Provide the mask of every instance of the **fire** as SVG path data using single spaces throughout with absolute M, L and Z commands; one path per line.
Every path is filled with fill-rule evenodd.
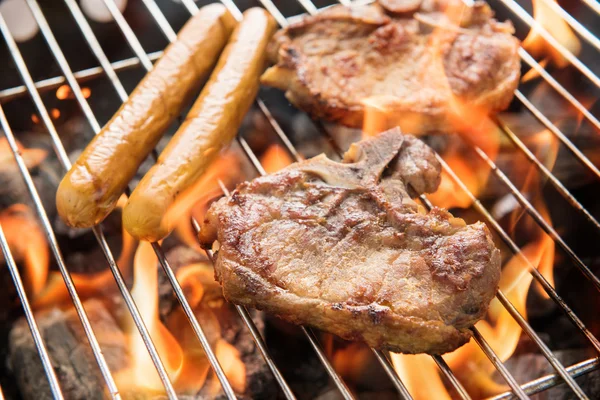
M 108 268 L 100 272 L 88 274 L 82 273 L 71 273 L 71 277 L 81 298 L 85 300 L 94 297 L 103 297 L 116 290 L 116 287 L 112 273 Z M 45 287 L 33 299 L 33 306 L 37 309 L 41 309 L 53 306 L 64 307 L 71 307 L 71 301 L 70 297 L 61 274 L 56 271 L 50 271 Z M 138 242 L 122 228 L 122 248 L 117 263 L 125 280 L 131 276 L 131 272 L 134 255 Z M 122 210 L 127 200 L 124 194 L 119 200 L 115 207 Z
M 548 33 L 570 52 L 576 56 L 581 50 L 581 45 L 580 41 L 565 21 L 553 8 L 549 3 L 556 4 L 556 0 L 532 0 L 533 6 L 533 14 L 534 18 Z M 568 66 L 568 62 L 550 43 L 549 45 L 536 28 L 532 28 L 523 43 L 523 47 L 533 55 L 537 57 L 549 58 L 554 64 L 561 68 Z
M 265 151 L 261 158 L 261 163 L 266 172 L 270 174 L 278 171 L 284 168 L 292 163 L 293 161 L 286 150 L 282 147 L 276 144 L 273 144 Z
M 436 86 L 447 92 L 451 111 L 447 125 L 450 133 L 457 133 L 462 140 L 457 141 L 455 137 L 449 137 L 442 155 L 443 159 L 475 197 L 481 197 L 492 170 L 473 150 L 475 146 L 482 150 L 491 160 L 495 160 L 500 150 L 501 131 L 484 111 L 453 95 L 444 70 L 439 39 L 434 31 L 431 42 L 432 78 L 436 80 Z M 527 241 L 521 248 L 523 254 L 514 256 L 504 265 L 500 288 L 520 313 L 526 317 L 526 298 L 532 283 L 528 262 L 536 268 L 551 282 L 554 260 L 554 242 L 537 225 L 527 218 L 521 218 L 523 214 L 520 208 L 512 214 L 514 225 L 519 225 L 520 236 L 526 234 Z M 493 396 L 507 389 L 505 385 L 492 379 L 495 369 L 476 343 L 472 342 L 443 357 L 472 397 L 479 398 Z M 396 370 L 415 399 L 450 399 L 451 395 L 446 388 L 435 362 L 427 355 L 404 355 L 392 354 L 392 360 Z M 521 335 L 521 327 L 497 300 L 493 300 L 486 319 L 476 324 L 477 328 L 502 360 L 506 360 L 514 353 Z M 365 111 L 363 131 L 365 136 L 371 136 L 398 124 L 407 134 L 422 121 L 415 115 L 398 115 L 392 112 L 394 104 L 400 101 L 392 96 L 372 96 L 363 100 Z M 434 205 L 446 208 L 469 208 L 473 200 L 443 170 L 441 184 L 436 193 L 428 196 Z M 551 132 L 543 131 L 533 137 L 530 144 L 536 148 L 536 156 L 551 171 L 557 155 L 558 145 Z M 536 168 L 531 165 L 521 191 L 528 194 L 537 210 L 551 223 L 540 189 L 543 180 Z M 539 4 L 535 1 L 537 8 L 536 18 L 555 26 L 547 7 Z M 570 31 L 561 19 L 563 27 L 553 31 L 565 41 Z M 532 33 L 528 43 L 537 43 L 535 38 Z M 569 42 L 570 50 L 578 51 L 574 44 Z M 523 79 L 535 79 L 533 73 Z
M 451 398 L 437 372 L 437 368 L 434 361 L 429 356 L 421 354 L 417 355 L 391 354 L 393 364 L 400 377 L 415 400 L 422 399 L 450 400 Z
M 220 387 L 218 382 L 206 381 L 209 377 L 210 364 L 202 347 L 182 309 L 178 308 L 171 312 L 164 323 L 159 319 L 158 304 L 158 261 L 150 244 L 142 241 L 135 254 L 134 265 L 135 282 L 131 292 L 177 393 L 183 395 L 192 395 L 198 393 L 201 389 L 216 393 Z M 196 317 L 208 339 L 209 343 L 236 392 L 243 393 L 246 387 L 246 369 L 238 350 L 222 338 L 218 313 L 220 306 L 226 306 L 222 297 L 219 285 L 214 280 L 214 272 L 211 264 L 207 261 L 184 266 L 177 271 L 176 276 Z M 130 344 L 130 366 L 117 374 L 117 383 L 124 392 L 162 392 L 164 389 L 152 362 L 137 330 L 131 321 L 127 321 L 125 332 Z
M 62 85 L 57 89 L 56 94 L 57 99 L 61 100 L 70 99 L 74 99 L 75 97 L 69 85 L 63 84 L 65 85 Z M 91 96 L 91 89 L 87 87 L 82 87 L 81 90 L 83 97 L 87 99 Z
M 17 263 L 24 268 L 23 278 L 29 295 L 35 297 L 42 291 L 48 277 L 49 261 L 49 251 L 44 232 L 38 223 L 33 211 L 26 204 L 14 204 L 0 211 L 0 224 L 4 231 L 11 252 Z M 6 138 L 0 138 L 0 170 L 6 170 L 8 174 L 18 174 L 16 162 L 11 151 Z M 27 149 L 17 142 L 18 149 L 25 162 L 27 168 L 33 168 L 39 165 L 47 156 L 47 151 L 40 149 Z M 0 259 L 4 258 L 0 252 Z
M 142 242 L 138 247 L 134 259 L 134 284 L 131 290 L 132 295 L 171 380 L 176 380 L 183 364 L 183 351 L 178 342 L 159 319 L 158 310 L 158 261 L 150 243 Z M 163 386 L 142 339 L 133 323 L 129 321 L 125 332 L 129 340 L 129 345 L 131 364 L 127 372 L 120 372 L 116 379 L 120 387 L 132 387 L 138 390 L 163 391 Z
M 15 204 L 0 212 L 0 224 L 6 236 L 8 244 L 15 261 L 24 267 L 23 278 L 29 295 L 35 297 L 43 290 L 47 280 L 49 263 L 49 252 L 47 243 L 43 232 L 34 216 L 33 211 L 27 206 L 23 204 Z M 0 259 L 2 255 L 0 252 Z
M 25 148 L 21 143 L 17 141 L 17 147 L 26 164 L 29 169 L 36 167 L 47 157 L 47 151 L 42 149 L 29 148 Z M 4 138 L 0 138 L 0 167 L 16 166 L 16 161 L 15 161 L 8 143 L 7 139 L 3 137 Z
M 196 249 L 200 249 L 190 221 L 192 216 L 198 221 L 202 221 L 211 201 L 222 195 L 221 183 L 226 186 L 229 187 L 236 183 L 242 174 L 240 162 L 237 153 L 233 151 L 227 151 L 222 154 L 210 167 L 206 172 L 190 190 L 169 209 L 169 214 L 166 220 L 170 221 L 174 225 L 173 229 L 178 238 L 188 246 Z

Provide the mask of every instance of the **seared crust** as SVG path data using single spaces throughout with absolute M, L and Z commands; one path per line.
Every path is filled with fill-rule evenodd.
M 400 126 L 405 133 L 422 134 L 448 130 L 460 115 L 456 111 L 456 104 L 466 105 L 470 113 L 474 108 L 485 114 L 503 110 L 509 105 L 519 81 L 520 65 L 518 53 L 519 41 L 512 35 L 513 29 L 511 23 L 500 23 L 492 18 L 493 14 L 487 4 L 479 2 L 469 9 L 458 8 L 455 0 L 435 1 L 422 1 L 419 11 L 408 11 L 412 16 L 394 14 L 390 16 L 378 5 L 348 8 L 337 6 L 286 27 L 276 34 L 271 44 L 269 54 L 274 65 L 263 74 L 262 83 L 284 90 L 289 101 L 315 117 L 354 127 L 363 127 L 364 100 L 376 97 L 388 111 L 388 127 Z M 387 1 L 382 5 L 399 11 L 403 6 L 410 10 L 409 2 Z
M 397 128 L 375 138 L 355 144 L 346 154 L 343 163 L 334 162 L 322 156 L 294 164 L 280 172 L 240 184 L 232 196 L 213 203 L 202 226 L 200 240 L 209 246 L 217 239 L 216 279 L 222 284 L 224 297 L 235 303 L 265 310 L 296 324 L 309 324 L 351 340 L 362 340 L 377 348 L 386 348 L 397 352 L 441 354 L 455 349 L 469 340 L 471 326 L 484 315 L 496 291 L 500 275 L 500 256 L 484 223 L 468 224 L 437 207 L 427 214 L 407 195 L 407 184 L 416 193 L 435 190 L 439 184 L 440 167 L 431 150 L 415 138 L 402 136 Z

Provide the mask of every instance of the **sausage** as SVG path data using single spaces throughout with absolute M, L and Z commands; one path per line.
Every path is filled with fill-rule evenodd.
M 155 241 L 162 239 L 172 230 L 174 221 L 172 210 L 192 191 L 193 185 L 205 172 L 213 160 L 219 155 L 219 151 L 235 137 L 244 117 L 258 93 L 260 76 L 266 65 L 266 47 L 276 28 L 275 20 L 262 8 L 252 8 L 245 12 L 242 21 L 236 28 L 213 73 L 183 123 L 159 157 L 158 161 L 145 175 L 132 194 L 123 212 L 123 224 L 131 235 L 142 240 Z
M 60 183 L 56 196 L 57 212 L 70 227 L 90 227 L 99 223 L 111 212 L 141 163 L 150 153 L 168 127 L 180 113 L 191 97 L 210 73 L 236 24 L 235 20 L 223 5 L 214 4 L 202 8 L 181 30 L 176 41 L 167 47 L 164 54 L 152 70 L 146 75 L 112 118 L 92 140 Z

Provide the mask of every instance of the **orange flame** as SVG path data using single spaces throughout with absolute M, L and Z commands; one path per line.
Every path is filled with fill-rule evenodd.
M 172 381 L 176 381 L 183 364 L 183 351 L 178 342 L 162 323 L 159 318 L 158 311 L 158 261 L 150 243 L 141 242 L 135 254 L 134 261 L 134 284 L 131 293 L 169 376 Z M 131 364 L 126 372 L 119 372 L 116 378 L 120 387 L 127 387 L 151 391 L 160 392 L 164 390 L 163 386 L 143 341 L 132 321 L 128 322 L 125 332 L 129 339 Z
M 282 147 L 276 144 L 273 144 L 265 151 L 261 158 L 261 163 L 266 172 L 270 174 L 278 171 L 284 168 L 292 163 L 293 161 L 287 151 Z
M 101 297 L 116 289 L 112 272 L 108 269 L 99 272 L 90 274 L 80 273 L 71 273 L 71 277 L 81 298 L 85 300 L 94 297 Z M 51 271 L 45 286 L 33 300 L 33 306 L 37 309 L 41 309 L 52 306 L 71 307 L 71 300 L 63 279 L 60 273 L 56 271 Z M 122 229 L 122 239 L 123 245 L 117 263 L 125 279 L 130 278 L 133 258 L 138 242 L 124 229 Z M 119 200 L 116 207 L 122 210 L 128 199 L 123 195 Z
M 202 221 L 205 213 L 212 200 L 222 195 L 222 191 L 220 182 L 227 187 L 231 186 L 238 180 L 241 175 L 241 167 L 237 154 L 232 151 L 224 152 L 217 160 L 216 159 L 203 176 L 193 187 L 186 192 L 178 202 L 173 205 L 169 211 L 169 215 L 168 220 L 175 221 L 173 229 L 178 238 L 188 246 L 199 250 L 197 239 L 190 222 L 192 216 L 198 221 Z
M 556 4 L 556 0 L 532 0 L 533 6 L 533 15 L 535 20 L 555 39 L 570 52 L 577 56 L 581 50 L 581 43 L 569 26 L 553 8 L 548 2 Z M 556 65 L 561 68 L 565 67 L 570 63 L 550 44 L 541 36 L 538 30 L 534 27 L 530 31 L 523 43 L 523 47 L 536 57 L 541 57 L 548 58 Z
M 392 352 L 391 356 L 393 364 L 400 377 L 415 400 L 422 399 L 450 400 L 451 398 L 437 372 L 436 366 L 433 360 L 428 355 L 416 355 L 394 354 Z
M 12 254 L 17 263 L 22 263 L 24 268 L 23 278 L 28 293 L 33 297 L 37 296 L 44 288 L 48 277 L 49 259 L 49 251 L 45 236 L 43 232 L 29 207 L 23 204 L 15 204 L 0 212 L 0 222 Z M 3 256 L 0 252 L 0 259 L 3 263 Z

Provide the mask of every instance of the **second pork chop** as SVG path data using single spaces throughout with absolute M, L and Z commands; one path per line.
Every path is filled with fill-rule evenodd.
M 322 155 L 290 166 L 279 172 L 239 185 L 230 198 L 223 198 L 212 205 L 202 226 L 200 240 L 218 250 L 215 268 L 216 278 L 222 285 L 225 298 L 235 303 L 266 310 L 294 323 L 312 325 L 350 340 L 362 340 L 377 348 L 387 348 L 398 352 L 439 354 L 453 350 L 470 338 L 469 328 L 484 315 L 496 291 L 500 275 L 500 256 L 485 225 L 481 223 L 469 225 L 438 207 L 427 213 L 410 198 L 409 191 L 419 193 L 435 191 L 440 181 L 440 167 L 431 149 L 414 137 L 403 136 L 397 128 L 353 145 L 341 163 L 331 161 Z
M 263 74 L 261 83 L 283 89 L 291 103 L 308 112 L 312 116 L 354 127 L 362 127 L 366 100 L 385 110 L 388 127 L 399 126 L 407 133 L 420 134 L 451 131 L 466 115 L 483 115 L 503 110 L 509 105 L 519 81 L 520 65 L 518 52 L 519 42 L 513 35 L 513 25 L 496 21 L 488 5 L 479 1 L 471 8 L 464 6 L 461 0 L 430 0 L 417 3 L 410 15 L 388 15 L 380 5 L 353 7 L 336 6 L 292 24 L 275 34 L 270 49 L 270 59 L 276 64 Z M 385 1 L 383 5 L 395 10 L 394 1 Z

